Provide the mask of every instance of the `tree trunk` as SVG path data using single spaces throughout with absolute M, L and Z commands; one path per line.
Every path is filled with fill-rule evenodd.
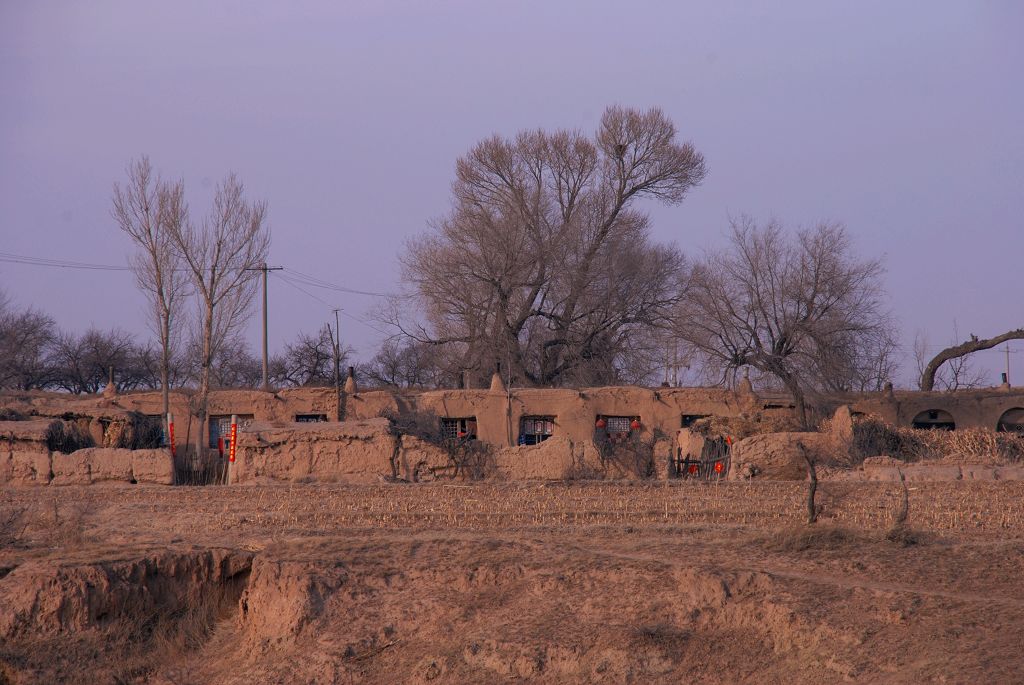
M 989 339 L 980 340 L 973 336 L 971 340 L 945 349 L 940 352 L 930 361 L 922 374 L 920 382 L 920 389 L 924 391 L 930 391 L 934 389 L 935 376 L 939 368 L 948 361 L 959 358 L 978 351 L 986 350 L 1013 339 L 1024 339 L 1024 329 L 1015 329 Z
M 170 324 L 169 317 L 165 312 L 161 325 L 161 364 L 160 373 L 162 397 L 163 420 L 165 428 L 165 435 L 169 435 L 169 426 L 167 423 L 167 418 L 170 411 L 169 398 L 170 346 Z
M 808 517 L 807 524 L 815 524 L 817 520 L 816 498 L 817 482 L 816 467 L 814 461 L 808 454 L 805 447 L 801 442 L 796 445 L 801 452 L 806 464 L 808 475 L 808 497 L 807 501 Z
M 198 422 L 198 428 L 195 445 L 197 458 L 204 448 L 204 441 L 208 407 L 208 399 L 210 387 L 210 375 L 212 363 L 213 310 L 213 306 L 207 303 L 203 332 L 203 354 L 201 364 L 196 415 Z

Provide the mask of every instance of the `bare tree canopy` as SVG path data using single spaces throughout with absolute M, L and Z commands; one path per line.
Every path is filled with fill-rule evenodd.
M 325 325 L 315 336 L 305 333 L 299 333 L 295 340 L 286 344 L 283 352 L 271 359 L 270 372 L 275 385 L 296 387 L 307 386 L 328 386 L 334 384 L 335 362 L 334 340 L 330 328 Z M 344 363 L 352 352 L 351 348 L 339 347 L 339 365 Z
M 56 377 L 56 366 L 52 357 L 52 346 L 56 339 L 57 331 L 53 319 L 40 311 L 30 308 L 22 310 L 17 309 L 4 292 L 0 290 L 0 388 L 9 388 L 22 390 L 43 389 L 52 384 Z
M 440 387 L 446 378 L 454 379 L 454 372 L 444 368 L 438 354 L 439 348 L 433 345 L 412 341 L 400 344 L 392 339 L 383 343 L 380 349 L 370 362 L 361 366 L 359 374 L 367 386 L 422 388 Z
M 157 387 L 160 382 L 160 372 L 155 360 L 155 351 L 150 347 L 137 345 L 134 335 L 116 328 L 107 331 L 91 328 L 80 336 L 70 333 L 60 333 L 55 340 L 53 355 L 55 370 L 54 386 L 72 393 L 97 393 L 107 385 L 110 371 L 113 370 L 115 388 L 120 391 Z
M 265 222 L 266 204 L 260 201 L 250 202 L 245 199 L 243 185 L 234 174 L 229 174 L 216 188 L 211 210 L 200 226 L 195 226 L 190 220 L 175 226 L 169 225 L 169 233 L 187 269 L 200 304 L 199 333 L 199 387 L 195 399 L 195 414 L 201 425 L 206 418 L 212 368 L 222 346 L 236 334 L 246 321 L 258 286 L 255 270 L 265 265 L 269 244 L 269 230 Z M 197 451 L 203 445 L 202 436 L 197 434 Z
M 390 319 L 409 340 L 443 347 L 455 365 L 486 379 L 497 359 L 508 363 L 517 381 L 538 386 L 612 383 L 633 339 L 665 323 L 679 296 L 683 259 L 675 247 L 652 244 L 647 237 L 647 217 L 632 206 L 644 196 L 674 205 L 706 177 L 704 158 L 691 144 L 677 142 L 675 125 L 659 110 L 640 111 L 613 107 L 606 110 L 593 140 L 576 131 L 526 131 L 511 139 L 495 136 L 481 142 L 457 162 L 452 211 L 427 234 L 409 243 L 402 270 L 422 318 L 416 324 L 396 313 Z
M 127 170 L 128 181 L 123 188 L 118 184 L 114 185 L 112 214 L 121 230 L 132 239 L 138 250 L 131 262 L 139 288 L 146 295 L 150 308 L 150 322 L 160 347 L 160 383 L 163 395 L 163 415 L 169 411 L 169 391 L 172 361 L 178 336 L 177 324 L 187 292 L 188 282 L 181 256 L 172 237 L 173 232 L 179 232 L 188 220 L 182 181 L 171 183 L 155 178 L 148 157 L 144 156 L 129 164 Z
M 724 374 L 748 366 L 779 381 L 792 395 L 806 424 L 805 393 L 809 390 L 859 390 L 880 388 L 895 370 L 893 324 L 884 303 L 883 269 L 881 261 L 854 257 L 846 230 L 839 224 L 823 224 L 788 235 L 777 222 L 758 227 L 751 218 L 732 222 L 729 248 L 707 254 L 694 268 L 687 297 L 680 309 L 679 334 L 709 371 Z
M 930 360 L 922 372 L 920 382 L 920 390 L 929 391 L 934 389 L 937 374 L 942 366 L 948 362 L 954 364 L 972 353 L 989 349 L 1011 340 L 1024 339 L 1024 329 L 1014 329 L 988 339 L 979 339 L 973 335 L 967 341 L 947 348 L 941 351 Z

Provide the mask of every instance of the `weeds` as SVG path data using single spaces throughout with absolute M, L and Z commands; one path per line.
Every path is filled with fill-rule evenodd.
M 76 421 L 53 420 L 48 426 L 45 433 L 45 439 L 48 449 L 52 452 L 60 452 L 64 454 L 69 454 L 78 450 L 96 446 L 90 434 Z
M 837 550 L 851 545 L 860 541 L 859 536 L 850 530 L 838 527 L 801 526 L 785 528 L 777 532 L 766 540 L 766 548 L 772 551 L 786 553 L 797 553 L 809 551 L 826 551 Z

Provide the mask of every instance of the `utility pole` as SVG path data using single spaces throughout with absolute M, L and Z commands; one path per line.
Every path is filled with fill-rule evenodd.
M 335 395 L 338 399 L 338 421 L 341 421 L 341 323 L 338 317 L 338 313 L 342 309 L 334 309 L 334 335 L 332 336 L 334 343 L 334 385 Z M 331 328 L 330 323 L 327 328 Z
M 260 267 L 253 268 L 248 270 L 262 271 L 263 307 L 262 352 L 262 389 L 269 392 L 269 370 L 268 347 L 268 272 L 282 270 L 284 267 L 270 267 L 265 263 Z
M 1005 349 L 1006 366 L 1005 381 L 1008 387 L 1010 383 L 1010 351 L 1008 342 L 1004 345 Z

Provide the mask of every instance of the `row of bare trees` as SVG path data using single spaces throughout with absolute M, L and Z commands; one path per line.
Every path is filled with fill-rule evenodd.
M 117 391 L 163 388 L 168 387 L 198 387 L 201 365 L 201 350 L 192 338 L 172 348 L 165 368 L 160 348 L 118 328 L 103 330 L 91 328 L 80 335 L 60 329 L 50 315 L 31 308 L 20 309 L 0 292 L 0 389 L 29 390 L 54 390 L 75 393 L 95 393 L 106 387 L 111 369 Z M 276 388 L 333 384 L 333 347 L 330 335 L 325 329 L 316 335 L 301 333 L 270 359 L 270 381 Z M 238 335 L 219 346 L 210 366 L 211 386 L 222 388 L 252 388 L 260 385 L 262 374 L 261 363 Z M 342 363 L 346 360 L 350 350 L 342 349 Z

